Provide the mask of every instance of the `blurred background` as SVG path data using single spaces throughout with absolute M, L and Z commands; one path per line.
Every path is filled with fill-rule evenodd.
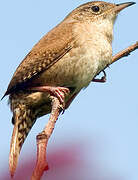
M 138 65 L 138 49 L 128 57 L 122 59 L 106 70 L 107 76 L 107 82 L 103 84 L 101 83 L 91 83 L 88 88 L 84 90 L 79 94 L 70 107 L 64 114 L 60 116 L 53 134 L 48 145 L 48 159 L 50 170 L 45 173 L 42 179 L 53 180 L 63 179 L 68 180 L 136 180 L 138 179 L 138 115 L 138 75 L 137 71 Z M 10 1 L 6 0 L 0 2 L 0 82 L 1 86 L 0 91 L 0 96 L 2 97 L 15 70 L 21 61 L 39 39 L 62 20 L 68 13 L 81 4 L 88 2 L 84 0 L 70 1 L 57 0 L 59 1 L 50 0 L 52 1 L 41 0 L 37 1 L 29 0 L 20 1 L 14 0 Z M 137 4 L 122 11 L 118 17 L 114 27 L 113 55 L 114 54 L 132 44 L 138 40 L 138 25 L 137 21 L 138 15 L 138 6 Z M 13 180 L 21 179 L 22 180 L 28 180 L 30 177 L 35 164 L 36 152 L 36 135 L 41 132 L 48 120 L 49 116 L 45 116 L 38 119 L 25 142 L 21 152 L 17 170 Z M 0 103 L 0 180 L 10 180 L 8 168 L 8 160 L 10 145 L 10 141 L 13 127 L 11 123 L 11 119 L 12 115 L 7 104 L 9 97 L 5 97 Z M 121 3 L 126 1 L 111 0 L 112 3 Z

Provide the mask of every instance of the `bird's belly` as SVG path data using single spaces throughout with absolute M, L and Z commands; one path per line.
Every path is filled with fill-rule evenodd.
M 78 91 L 87 86 L 92 80 L 97 73 L 101 69 L 108 64 L 109 60 L 108 61 L 109 57 L 102 57 L 102 55 L 101 50 L 97 51 L 98 50 L 91 46 L 91 44 L 87 45 L 88 46 L 85 45 L 80 48 L 81 47 L 74 48 L 51 67 L 47 70 L 45 72 L 41 73 L 37 80 L 35 80 L 39 85 L 58 86 L 71 87 L 75 87 Z

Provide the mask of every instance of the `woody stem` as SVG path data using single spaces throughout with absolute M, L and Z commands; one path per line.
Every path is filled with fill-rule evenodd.
M 130 55 L 131 52 L 137 49 L 138 49 L 138 40 L 136 43 L 121 51 L 115 55 L 113 56 L 112 61 L 110 64 L 112 64 L 118 60 L 126 56 Z
M 54 129 L 55 125 L 55 124 L 62 109 L 61 104 L 57 97 L 51 96 L 52 102 L 52 109 L 48 123 L 42 132 L 39 134 L 38 135 L 36 139 L 37 139 L 37 159 L 35 168 L 32 175 L 31 180 L 40 180 L 45 170 L 48 170 L 48 165 L 46 156 L 46 152 L 48 141 Z

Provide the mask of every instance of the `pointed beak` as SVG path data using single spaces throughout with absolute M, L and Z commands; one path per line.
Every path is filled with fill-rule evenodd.
M 136 2 L 125 2 L 127 3 L 116 4 L 115 12 L 117 12 L 117 13 L 126 8 L 132 5 L 136 4 Z

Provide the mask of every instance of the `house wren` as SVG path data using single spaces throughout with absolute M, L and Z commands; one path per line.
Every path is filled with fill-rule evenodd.
M 51 102 L 50 95 L 58 97 L 58 98 L 61 103 L 63 108 L 67 108 L 75 97 L 83 88 L 87 87 L 94 77 L 110 63 L 112 59 L 112 49 L 113 29 L 113 25 L 119 12 L 123 9 L 136 3 L 130 2 L 119 4 L 114 4 L 101 1 L 92 1 L 94 2 L 89 2 L 80 6 L 74 10 L 59 24 L 42 38 L 32 49 L 17 68 L 15 72 L 4 96 L 9 95 L 11 109 L 13 113 L 12 123 L 14 124 L 14 128 L 11 142 L 9 163 L 11 172 L 15 171 L 18 158 L 22 145 L 31 128 L 35 122 L 37 118 L 49 113 L 51 110 Z

